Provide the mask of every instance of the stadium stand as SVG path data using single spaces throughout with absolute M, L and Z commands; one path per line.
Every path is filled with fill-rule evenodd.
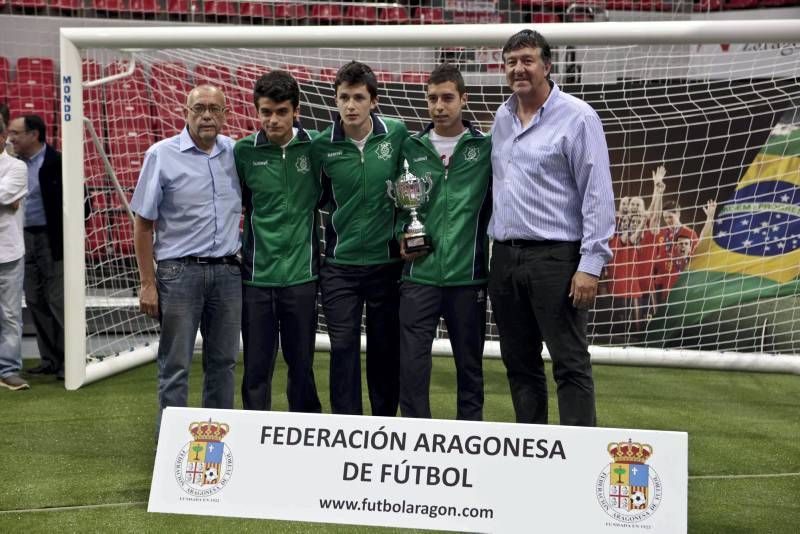
M 239 9 L 240 17 L 243 22 L 260 23 L 273 18 L 273 8 L 272 4 L 268 4 L 258 1 L 242 1 L 239 5 Z

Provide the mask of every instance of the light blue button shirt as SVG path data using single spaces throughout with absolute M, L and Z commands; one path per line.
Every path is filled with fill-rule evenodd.
M 503 241 L 512 239 L 576 241 L 581 242 L 579 271 L 599 276 L 604 265 L 612 256 L 608 243 L 615 226 L 614 202 L 607 145 L 600 120 L 596 112 L 585 102 L 561 91 L 552 81 L 551 94 L 527 126 L 523 127 L 516 113 L 516 95 L 512 95 L 498 110 L 492 130 L 493 208 L 488 231 L 493 239 Z
M 27 166 L 28 172 L 28 195 L 25 202 L 25 227 L 36 226 L 45 226 L 47 223 L 39 177 L 39 173 L 44 161 L 44 157 L 47 145 L 43 145 L 40 151 L 30 159 L 24 160 Z
M 240 248 L 239 226 L 241 213 L 241 192 L 233 154 L 234 139 L 218 134 L 215 146 L 210 154 L 198 149 L 185 127 L 179 135 L 158 142 L 147 150 L 140 175 L 131 204 L 133 211 L 141 217 L 155 222 L 154 256 L 158 261 L 189 256 L 220 257 L 234 255 Z

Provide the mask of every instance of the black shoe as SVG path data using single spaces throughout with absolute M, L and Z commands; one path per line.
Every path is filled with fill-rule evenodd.
M 62 381 L 65 379 L 64 372 L 64 368 L 62 367 L 57 370 L 56 375 L 57 380 Z
M 47 363 L 44 363 L 37 366 L 26 371 L 28 374 L 37 375 L 47 375 L 56 374 L 56 369 L 51 365 Z

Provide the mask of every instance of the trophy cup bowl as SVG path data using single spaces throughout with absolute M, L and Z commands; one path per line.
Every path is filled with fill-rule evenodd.
M 398 208 L 408 211 L 411 217 L 411 222 L 406 228 L 405 234 L 402 240 L 404 249 L 407 254 L 430 251 L 432 247 L 431 237 L 426 234 L 424 226 L 420 220 L 417 210 L 428 202 L 431 189 L 433 184 L 431 178 L 427 176 L 419 177 L 410 172 L 406 161 L 404 173 L 394 182 L 387 180 L 387 193 Z

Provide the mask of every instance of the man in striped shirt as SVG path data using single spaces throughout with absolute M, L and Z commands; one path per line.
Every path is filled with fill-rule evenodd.
M 550 78 L 551 58 L 549 43 L 539 33 L 526 29 L 510 37 L 502 50 L 508 84 L 515 93 L 498 109 L 492 131 L 493 211 L 488 233 L 494 240 L 490 271 L 489 290 L 500 338 L 502 358 L 506 365 L 517 422 L 546 424 L 547 420 L 547 389 L 542 355 L 542 341 L 546 342 L 552 359 L 562 425 L 594 426 L 596 422 L 594 391 L 586 334 L 587 312 L 595 297 L 598 278 L 605 263 L 612 257 L 608 242 L 614 231 L 615 213 L 607 147 L 599 116 L 588 104 L 561 91 Z

